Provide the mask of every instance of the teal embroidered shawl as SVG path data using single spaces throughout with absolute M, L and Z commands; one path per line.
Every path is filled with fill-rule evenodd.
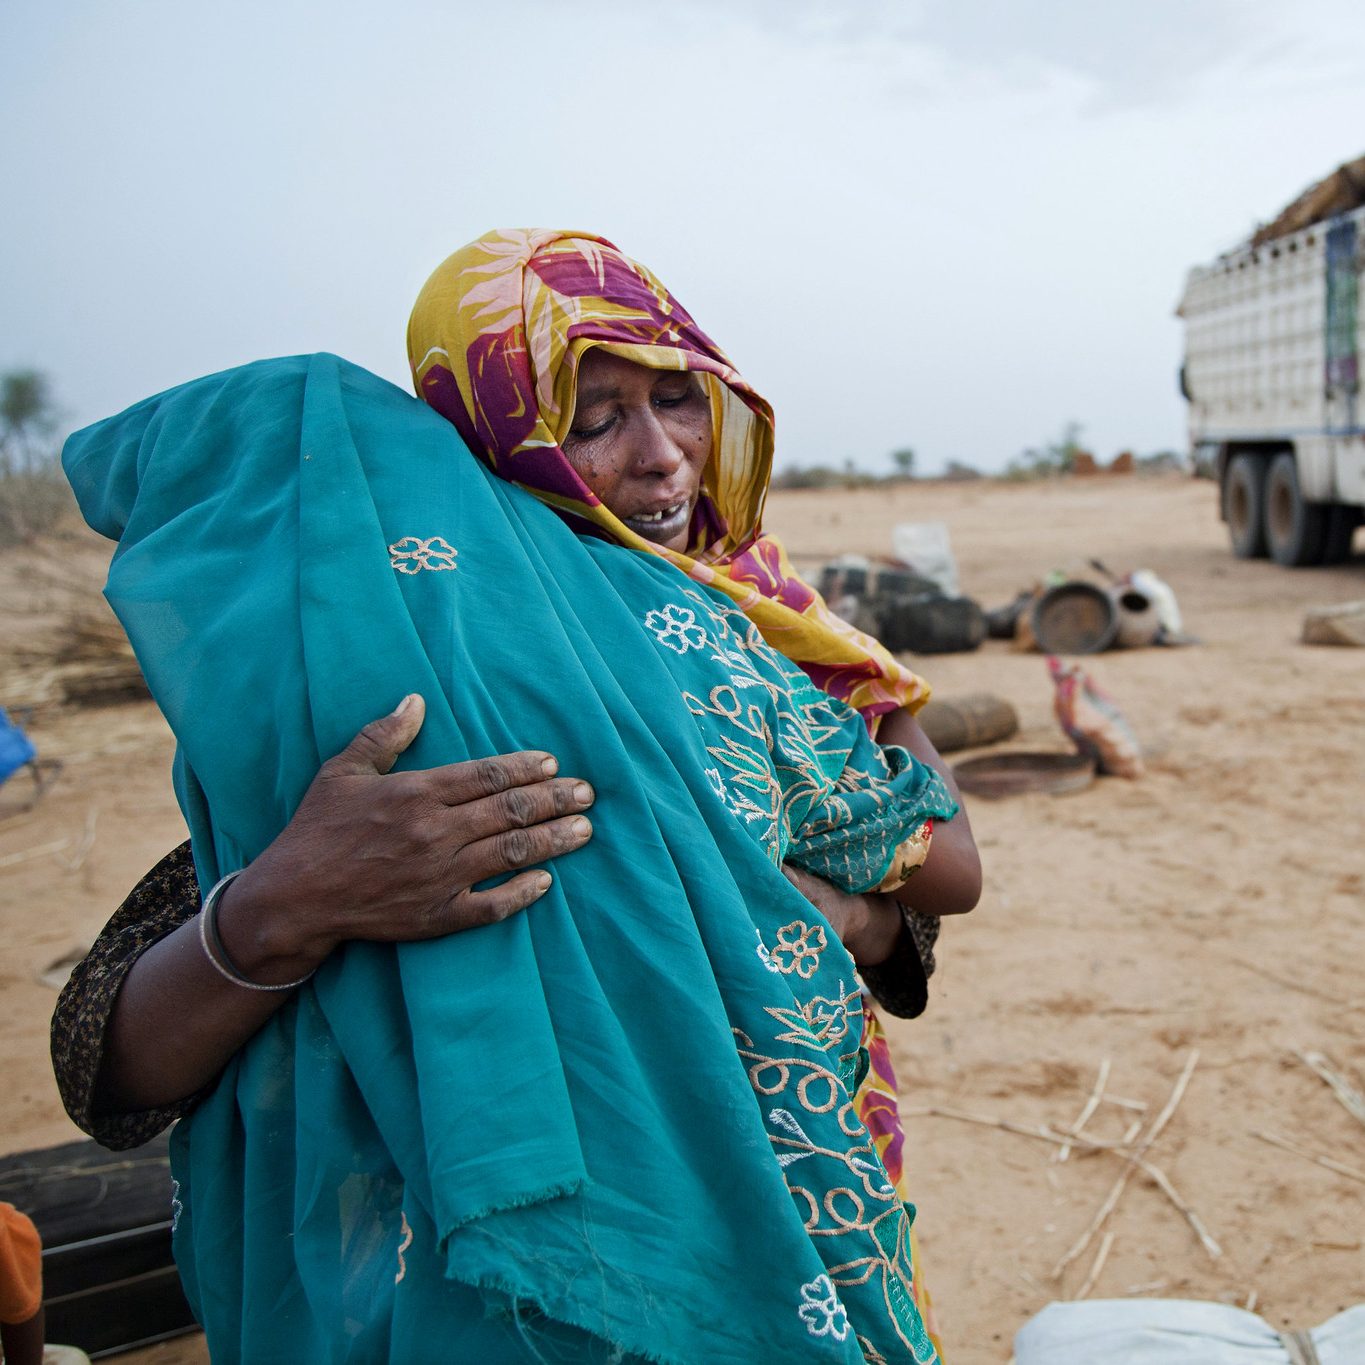
M 321 762 L 409 690 L 426 696 L 428 719 L 403 763 L 417 768 L 526 747 L 546 748 L 598 790 L 592 843 L 554 866 L 554 888 L 528 912 L 500 924 L 417 945 L 348 944 L 245 1046 L 175 1138 L 176 1260 L 216 1361 L 643 1360 L 663 1362 L 933 1360 L 933 1349 L 910 1300 L 909 1221 L 852 1106 L 861 1013 L 853 964 L 830 928 L 779 872 L 785 856 L 856 890 L 878 884 L 900 839 L 953 807 L 939 781 L 903 752 L 884 760 L 852 711 L 815 690 L 730 606 L 659 560 L 574 534 L 541 504 L 486 472 L 443 419 L 375 376 L 328 355 L 263 362 L 182 386 L 74 436 L 64 459 L 90 524 L 119 541 L 107 590 L 179 743 L 175 778 L 204 884 L 255 857 L 284 826 Z

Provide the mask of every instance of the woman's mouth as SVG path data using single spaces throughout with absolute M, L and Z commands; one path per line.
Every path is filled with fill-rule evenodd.
M 636 514 L 622 519 L 626 526 L 643 538 L 659 544 L 667 544 L 686 531 L 690 522 L 691 510 L 691 500 L 685 500 L 654 512 Z

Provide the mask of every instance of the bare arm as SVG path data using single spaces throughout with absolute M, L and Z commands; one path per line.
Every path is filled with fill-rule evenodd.
M 292 981 L 313 971 L 339 943 L 353 939 L 404 941 L 436 937 L 502 919 L 528 906 L 548 889 L 551 877 L 543 870 L 522 872 L 493 889 L 475 891 L 473 885 L 501 873 L 530 866 L 583 845 L 592 828 L 580 811 L 592 803 L 592 790 L 580 780 L 552 778 L 558 765 L 548 753 L 522 752 L 419 772 L 389 773 L 398 755 L 413 741 L 425 716 L 421 697 L 412 697 L 393 714 L 367 726 L 343 752 L 323 766 L 286 829 L 229 887 L 220 904 L 219 927 L 227 954 L 240 973 L 264 985 Z M 113 1004 L 96 1089 L 96 1111 L 117 1113 L 161 1107 L 200 1091 L 292 993 L 250 990 L 226 979 L 205 958 L 196 917 L 148 948 L 131 968 Z

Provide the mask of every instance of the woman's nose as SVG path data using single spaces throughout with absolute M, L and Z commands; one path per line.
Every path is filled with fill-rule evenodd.
M 669 476 L 687 461 L 687 451 L 657 411 L 650 408 L 642 417 L 638 430 L 638 440 L 634 462 L 637 473 Z

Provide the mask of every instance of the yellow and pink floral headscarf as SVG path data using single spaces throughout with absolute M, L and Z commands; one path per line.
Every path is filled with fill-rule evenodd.
M 916 711 L 929 696 L 928 684 L 897 662 L 883 646 L 832 614 L 821 597 L 797 575 L 779 541 L 760 528 L 772 463 L 774 438 L 773 412 L 651 272 L 592 234 L 520 229 L 491 232 L 447 258 L 428 279 L 414 307 L 408 329 L 409 356 L 417 395 L 454 423 L 469 446 L 501 477 L 522 486 L 555 509 L 623 545 L 664 557 L 695 579 L 732 597 L 771 645 L 804 669 L 819 687 L 856 707 L 869 722 L 902 705 Z M 559 448 L 573 421 L 578 366 L 584 353 L 596 346 L 650 368 L 688 370 L 705 376 L 712 409 L 713 442 L 687 552 L 666 549 L 635 534 L 598 499 Z

